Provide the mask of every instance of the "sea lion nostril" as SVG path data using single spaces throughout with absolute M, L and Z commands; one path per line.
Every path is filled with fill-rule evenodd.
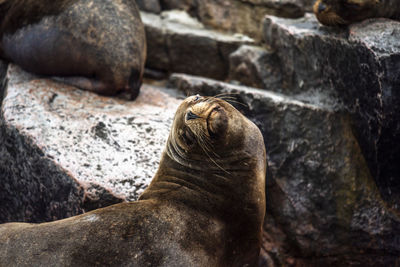
M 191 120 L 199 118 L 200 117 L 190 111 L 188 112 L 187 112 L 186 116 L 186 120 Z
M 322 3 L 321 2 L 318 6 L 318 13 L 320 13 L 326 10 L 326 5 Z

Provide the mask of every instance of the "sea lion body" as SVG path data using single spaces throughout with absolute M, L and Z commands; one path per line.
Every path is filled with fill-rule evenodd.
M 371 18 L 381 17 L 385 18 L 400 19 L 400 6 L 398 0 L 317 0 L 314 5 L 313 10 L 318 20 L 323 24 L 328 26 L 345 25 Z
M 2 57 L 19 65 L 27 71 L 41 75 L 57 76 L 58 79 L 84 89 L 107 95 L 113 95 L 120 91 L 129 91 L 132 99 L 136 97 L 140 88 L 143 74 L 146 55 L 146 46 L 144 28 L 135 1 L 129 0 L 56 0 L 51 2 L 47 0 L 6 0 L 0 4 L 0 15 L 4 15 L 0 22 L 0 46 Z
M 161 159 L 159 168 L 151 183 L 137 202 L 117 204 L 78 216 L 54 222 L 39 224 L 11 223 L 0 225 L 0 266 L 83 266 L 92 265 L 127 266 L 257 266 L 261 240 L 262 227 L 265 211 L 265 188 L 266 158 L 263 138 L 258 128 L 228 103 L 220 99 L 195 96 L 184 100 L 177 111 L 167 143 Z

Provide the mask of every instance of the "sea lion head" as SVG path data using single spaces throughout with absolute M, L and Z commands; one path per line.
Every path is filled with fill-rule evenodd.
M 378 5 L 380 0 L 317 0 L 313 6 L 313 10 L 318 20 L 323 24 L 329 26 L 346 25 L 355 22 L 359 21 L 376 16 L 377 12 Z
M 240 154 L 257 158 L 259 153 L 265 153 L 262 135 L 257 126 L 255 125 L 229 103 L 219 98 L 213 97 L 205 97 L 198 95 L 186 98 L 176 112 L 173 125 L 170 134 L 169 143 L 173 146 L 175 151 L 180 151 L 179 156 L 174 159 L 178 161 L 193 160 L 200 160 L 205 157 L 214 162 L 214 167 L 218 167 L 218 162 L 223 160 L 224 155 L 236 154 L 240 158 Z

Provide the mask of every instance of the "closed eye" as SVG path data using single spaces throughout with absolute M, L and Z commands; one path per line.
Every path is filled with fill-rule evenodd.
M 202 98 L 198 93 L 196 96 L 195 94 L 193 101 L 196 102 Z

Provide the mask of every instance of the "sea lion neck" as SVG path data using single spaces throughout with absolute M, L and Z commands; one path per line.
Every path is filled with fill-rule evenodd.
M 252 210 L 252 214 L 260 214 L 258 219 L 262 221 L 264 214 L 265 206 L 259 204 L 264 202 L 265 196 L 262 189 L 265 187 L 265 169 L 263 169 L 265 162 L 259 161 L 250 154 L 245 151 L 239 151 L 216 161 L 217 165 L 203 155 L 203 162 L 198 159 L 194 161 L 180 159 L 176 160 L 180 153 L 175 151 L 173 146 L 168 142 L 166 151 L 163 154 L 158 171 L 146 191 L 141 195 L 140 200 L 149 199 L 161 199 L 183 205 L 190 208 L 201 211 L 208 214 L 218 214 L 225 220 L 242 216 Z M 210 205 L 204 205 L 204 203 L 210 203 Z M 170 148 L 173 152 L 169 151 Z

